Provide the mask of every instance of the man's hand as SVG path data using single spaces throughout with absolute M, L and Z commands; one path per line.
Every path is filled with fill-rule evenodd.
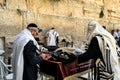
M 40 55 L 44 60 L 46 57 L 47 56 L 43 53 L 41 53 Z

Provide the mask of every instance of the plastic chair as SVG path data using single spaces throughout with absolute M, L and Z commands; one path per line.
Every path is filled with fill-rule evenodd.
M 7 65 L 6 62 L 5 64 L 1 58 L 0 60 L 0 64 L 2 65 L 0 65 L 2 72 L 1 76 L 3 76 L 3 79 L 6 80 L 13 80 L 13 76 L 12 69 L 9 68 L 12 68 L 12 65 Z

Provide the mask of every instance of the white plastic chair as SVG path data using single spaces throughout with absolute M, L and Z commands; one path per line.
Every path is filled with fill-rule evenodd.
M 13 67 L 11 66 L 13 65 L 9 65 L 5 63 L 4 63 L 2 59 L 0 59 L 0 64 L 2 65 L 0 65 L 2 72 L 1 76 L 3 76 L 3 79 L 6 80 L 13 80 L 13 76 L 12 69 L 8 69 Z
M 2 72 L 3 68 L 1 65 L 2 65 L 2 64 L 0 62 L 0 79 L 3 78 L 3 70 Z M 5 51 L 0 49 L 0 59 L 3 60 L 4 60 L 4 59 L 3 55 Z

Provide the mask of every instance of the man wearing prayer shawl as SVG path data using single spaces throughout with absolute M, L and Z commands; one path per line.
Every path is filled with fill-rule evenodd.
M 27 28 L 28 29 L 25 29 L 18 34 L 15 38 L 14 43 L 12 59 L 13 57 L 12 61 L 13 65 L 13 80 L 37 80 L 37 76 L 38 68 L 40 64 L 43 60 L 45 57 L 45 55 L 41 53 L 40 55 L 38 43 L 36 41 L 34 37 L 38 34 L 38 30 L 40 29 L 38 29 L 36 24 L 32 23 L 28 25 Z
M 46 33 L 47 41 L 47 46 L 58 46 L 58 38 L 59 34 L 56 30 L 55 32 L 55 28 L 52 27 L 51 30 L 50 30 Z
M 112 35 L 101 26 L 98 22 L 94 21 L 90 21 L 88 25 L 87 42 L 88 40 L 88 48 L 86 52 L 78 57 L 78 61 L 81 62 L 82 62 L 86 61 L 90 59 L 94 59 L 94 80 L 120 80 L 120 66 L 119 59 L 116 48 L 117 44 L 116 46 L 116 41 Z

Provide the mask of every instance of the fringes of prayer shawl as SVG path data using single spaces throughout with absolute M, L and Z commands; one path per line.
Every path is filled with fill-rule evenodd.
M 96 64 L 96 68 L 97 72 L 96 77 L 97 79 L 95 80 L 112 80 L 114 77 L 114 73 L 109 73 L 106 69 L 106 67 L 100 59 L 97 59 Z
M 120 49 L 118 45 L 116 48 L 118 57 L 120 58 Z

